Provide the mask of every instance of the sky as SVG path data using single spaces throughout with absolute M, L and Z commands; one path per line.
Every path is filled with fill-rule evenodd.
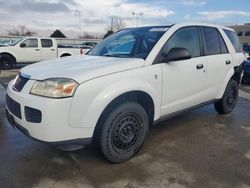
M 136 17 L 132 13 L 144 13 L 139 18 L 139 26 L 158 25 L 165 25 L 183 22 L 188 22 L 192 21 L 213 23 L 223 25 L 229 25 L 250 23 L 250 17 L 249 0 L 157 0 L 153 1 L 147 0 L 7 0 L 0 0 L 0 35 L 6 35 L 10 31 L 16 28 L 20 25 L 24 25 L 31 30 L 37 32 L 37 35 L 44 36 L 49 36 L 55 29 L 59 29 L 68 37 L 75 38 L 80 35 L 80 29 L 83 33 L 90 33 L 99 36 L 103 35 L 106 31 L 111 21 L 111 17 L 118 17 L 123 19 L 127 27 L 136 27 Z

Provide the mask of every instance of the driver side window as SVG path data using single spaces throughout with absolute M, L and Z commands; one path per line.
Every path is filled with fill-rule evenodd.
M 190 53 L 192 58 L 194 57 L 198 57 L 201 55 L 200 40 L 199 33 L 197 27 L 185 27 L 187 28 L 182 28 L 178 30 L 178 31 L 174 33 L 164 46 L 164 52 L 168 53 L 172 48 L 186 48 L 189 52 Z
M 24 42 L 22 42 L 20 46 L 27 48 L 37 48 L 38 46 L 38 40 L 36 39 L 29 39 L 25 40 Z

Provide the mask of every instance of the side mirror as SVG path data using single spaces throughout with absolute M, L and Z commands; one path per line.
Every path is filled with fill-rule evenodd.
M 177 61 L 190 59 L 191 58 L 191 54 L 189 52 L 186 48 L 172 48 L 168 53 L 164 53 L 163 51 L 163 56 L 161 62 L 167 63 L 173 61 Z
M 26 44 L 25 43 L 21 43 L 20 47 L 23 48 L 27 47 L 26 46 Z

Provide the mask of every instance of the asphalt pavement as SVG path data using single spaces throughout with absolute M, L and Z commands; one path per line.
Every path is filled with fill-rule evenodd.
M 80 187 L 87 188 L 139 188 L 137 187 L 167 188 L 250 188 L 250 101 L 249 86 L 243 86 L 236 108 L 231 114 L 225 115 L 218 115 L 212 105 L 191 111 L 184 114 L 161 123 L 151 128 L 147 141 L 142 149 L 134 158 L 127 162 L 120 164 L 112 164 L 106 161 L 91 145 L 84 149 L 72 152 L 64 152 L 46 145 L 35 142 L 31 140 L 18 131 L 13 129 L 8 123 L 4 114 L 5 102 L 5 90 L 8 80 L 16 76 L 11 73 L 4 77 L 0 75 L 0 82 L 5 87 L 0 86 L 0 188 L 61 188 L 72 187 L 76 188 Z

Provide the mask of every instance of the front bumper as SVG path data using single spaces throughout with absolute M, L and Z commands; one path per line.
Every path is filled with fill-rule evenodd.
M 15 109 L 16 107 L 6 105 L 6 114 L 8 119 L 12 126 L 19 129 L 26 135 L 31 138 L 40 142 L 52 144 L 58 146 L 73 144 L 78 145 L 85 145 L 90 143 L 93 132 L 93 128 L 84 127 L 78 128 L 74 128 L 69 126 L 69 116 L 72 102 L 72 98 L 58 99 L 53 99 L 36 96 L 29 94 L 30 89 L 36 81 L 29 80 L 21 92 L 18 92 L 12 89 L 13 81 L 10 82 L 7 89 L 7 96 L 13 101 L 17 103 L 20 107 L 20 116 L 13 112 L 13 108 Z M 42 116 L 41 121 L 36 123 L 30 122 L 25 111 L 25 107 L 36 109 L 40 111 Z
M 83 138 L 70 140 L 54 142 L 48 142 L 41 140 L 35 138 L 30 135 L 29 131 L 20 125 L 14 120 L 14 116 L 10 114 L 10 113 L 6 108 L 6 115 L 7 119 L 11 126 L 15 129 L 17 128 L 19 130 L 28 137 L 35 141 L 46 144 L 51 145 L 56 147 L 61 148 L 65 150 L 75 150 L 72 148 L 78 148 L 78 146 L 84 146 L 90 144 L 92 140 L 92 138 Z

